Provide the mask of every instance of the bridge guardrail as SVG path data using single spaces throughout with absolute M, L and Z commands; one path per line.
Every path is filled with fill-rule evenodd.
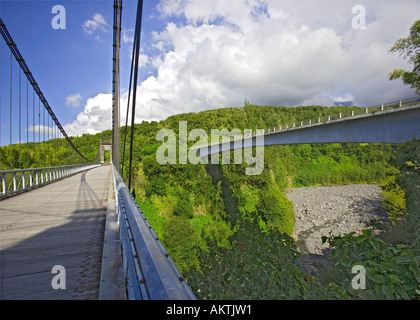
M 72 165 L 51 167 L 31 168 L 24 169 L 4 170 L 0 170 L 1 186 L 0 200 L 5 199 L 6 198 L 50 183 L 64 178 L 82 171 L 98 166 L 102 164 L 80 164 L 78 165 Z
M 123 180 L 113 165 L 114 179 L 118 215 L 120 238 L 123 256 L 123 267 L 127 285 L 128 300 L 195 300 L 197 299 L 175 264 L 155 233 L 146 217 L 129 191 Z

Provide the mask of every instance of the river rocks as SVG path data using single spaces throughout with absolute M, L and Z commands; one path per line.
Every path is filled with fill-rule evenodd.
M 371 229 L 375 232 L 379 232 L 382 224 L 387 223 L 386 215 L 381 205 L 381 190 L 379 186 L 371 184 L 360 184 L 356 185 L 331 186 L 300 188 L 291 189 L 287 194 L 288 198 L 294 203 L 295 223 L 295 237 L 298 249 L 302 254 L 313 255 L 322 255 L 324 250 L 328 248 L 328 244 L 322 244 L 321 236 L 328 236 L 330 232 L 334 235 L 341 235 L 352 232 L 361 233 L 361 229 Z

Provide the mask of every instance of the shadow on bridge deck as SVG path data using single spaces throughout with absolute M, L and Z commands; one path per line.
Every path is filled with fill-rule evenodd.
M 113 182 L 110 167 L 99 167 L 76 175 L 63 180 L 0 202 L 0 231 L 1 266 L 0 273 L 1 279 L 0 294 L 1 300 L 30 299 L 64 300 L 69 299 L 98 299 L 101 273 L 102 254 L 107 206 L 110 188 Z M 66 289 L 52 289 L 52 279 L 57 275 L 51 272 L 54 265 L 62 265 L 65 269 Z

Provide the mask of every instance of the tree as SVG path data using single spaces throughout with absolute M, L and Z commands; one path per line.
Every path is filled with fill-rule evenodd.
M 417 20 L 411 27 L 409 36 L 406 38 L 399 39 L 389 51 L 392 53 L 399 52 L 400 56 L 404 56 L 404 59 L 408 59 L 409 63 L 413 65 L 413 71 L 407 71 L 400 69 L 396 69 L 392 71 L 389 75 L 389 79 L 392 80 L 399 78 L 402 78 L 404 84 L 411 85 L 412 88 L 416 88 L 416 93 L 420 95 L 420 20 Z

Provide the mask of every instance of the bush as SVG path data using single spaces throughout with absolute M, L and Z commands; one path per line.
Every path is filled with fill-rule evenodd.
M 332 285 L 328 287 L 338 289 L 339 296 L 355 297 L 366 299 L 404 299 L 408 300 L 420 298 L 420 250 L 416 242 L 408 246 L 403 244 L 392 245 L 374 236 L 370 230 L 362 230 L 363 234 L 355 237 L 353 233 L 336 237 L 332 236 L 328 237 L 323 237 L 323 242 L 328 241 L 332 249 L 332 257 L 341 265 L 345 267 L 349 270 L 355 265 L 360 265 L 365 268 L 367 277 L 366 290 L 353 290 L 348 282 L 350 279 L 344 279 L 340 286 Z
M 169 219 L 164 226 L 163 235 L 164 246 L 168 251 L 181 273 L 185 272 L 192 268 L 199 269 L 200 262 L 199 264 L 198 254 L 200 249 L 205 249 L 205 245 L 200 237 L 195 233 L 194 229 L 189 221 L 183 217 L 174 217 Z
M 229 239 L 236 231 L 231 229 L 230 225 L 223 220 L 217 221 L 212 220 L 206 224 L 203 230 L 203 235 L 204 239 L 207 239 L 215 243 L 218 247 L 226 249 L 231 249 L 232 247 Z
M 386 211 L 389 218 L 394 223 L 401 220 L 403 217 L 406 209 L 405 196 L 405 192 L 401 187 L 397 186 L 394 190 L 390 191 L 383 191 L 383 198 L 382 205 Z
M 406 209 L 405 192 L 396 181 L 397 170 L 393 170 L 388 172 L 387 173 L 387 177 L 383 179 L 380 185 L 382 189 L 383 198 L 382 205 L 386 212 L 390 220 L 394 223 L 401 220 L 404 215 Z
M 258 213 L 264 221 L 267 227 L 267 230 L 274 229 L 278 230 L 280 232 L 285 233 L 289 235 L 293 235 L 294 222 L 293 203 L 279 190 L 274 186 L 269 186 L 261 192 L 260 199 L 258 206 Z
M 183 217 L 188 219 L 193 217 L 194 213 L 194 209 L 192 204 L 191 203 L 188 198 L 187 198 L 183 196 L 179 197 L 174 208 L 173 213 L 176 217 L 177 216 Z

